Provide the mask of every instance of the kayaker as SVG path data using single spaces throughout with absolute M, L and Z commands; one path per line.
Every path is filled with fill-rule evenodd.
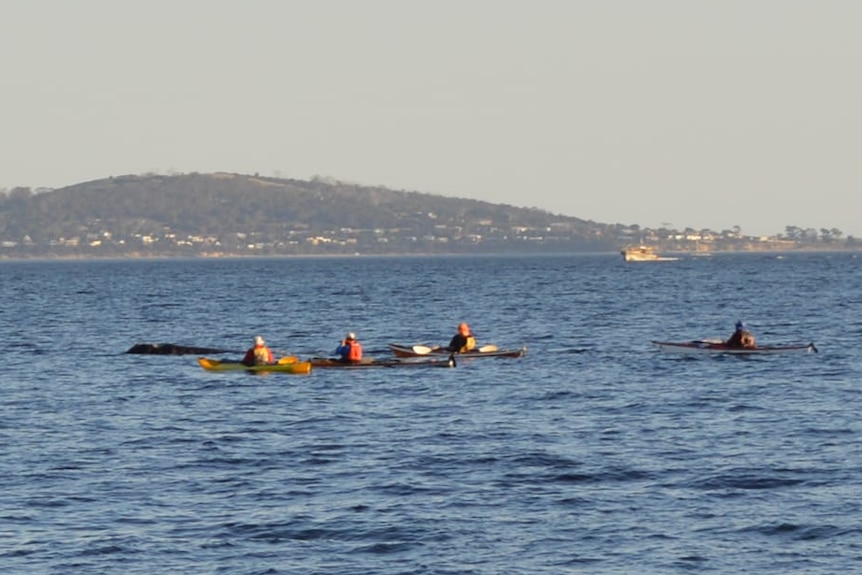
M 469 325 L 463 322 L 458 325 L 458 331 L 451 340 L 447 349 L 451 352 L 463 353 L 475 349 L 476 345 L 475 337 L 472 334 Z
M 737 321 L 735 327 L 735 331 L 725 343 L 725 346 L 731 348 L 740 349 L 739 348 L 752 349 L 756 347 L 756 342 L 752 333 L 747 328 L 746 324 L 741 321 Z
M 356 339 L 355 332 L 349 332 L 339 346 L 335 349 L 335 354 L 339 356 L 341 361 L 348 362 L 360 362 L 362 359 L 362 346 Z
M 271 350 L 267 347 L 264 339 L 260 335 L 254 336 L 254 346 L 248 349 L 242 361 L 243 364 L 251 366 L 252 365 L 262 365 L 274 363 L 274 358 Z

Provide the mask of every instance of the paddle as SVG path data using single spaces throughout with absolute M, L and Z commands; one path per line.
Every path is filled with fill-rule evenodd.
M 243 355 L 248 352 L 245 350 L 223 350 L 219 353 L 227 353 Z M 282 350 L 271 350 L 274 356 L 279 355 L 286 354 L 289 352 Z M 291 356 L 285 355 L 285 357 L 292 357 L 297 358 L 295 356 Z
M 426 355 L 441 348 L 438 346 L 431 347 L 422 345 L 413 345 L 412 349 L 416 354 L 421 355 Z M 498 346 L 493 344 L 490 344 L 480 347 L 476 350 L 481 353 L 485 353 L 498 351 Z
M 432 347 L 421 345 L 412 345 L 412 350 L 416 353 L 420 355 L 426 355 L 430 353 L 435 350 L 439 349 L 439 346 Z

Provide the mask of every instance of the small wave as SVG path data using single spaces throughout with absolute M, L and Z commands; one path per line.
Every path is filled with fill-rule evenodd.
M 833 525 L 800 525 L 792 523 L 782 522 L 747 527 L 739 530 L 742 533 L 755 533 L 770 537 L 776 537 L 789 538 L 796 541 L 807 541 L 829 539 L 851 535 L 856 536 L 862 531 L 860 528 L 850 528 Z
M 591 482 L 595 480 L 595 476 L 589 474 L 569 473 L 563 473 L 565 474 L 560 474 L 552 478 L 554 482 L 561 483 L 578 483 Z
M 777 489 L 787 487 L 792 487 L 804 483 L 804 479 L 766 475 L 756 475 L 749 473 L 740 473 L 738 474 L 725 474 L 704 478 L 693 482 L 694 488 L 709 490 L 760 490 Z

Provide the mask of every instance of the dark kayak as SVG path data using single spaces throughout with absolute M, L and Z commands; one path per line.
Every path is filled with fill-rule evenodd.
M 433 367 L 456 367 L 455 357 L 451 354 L 447 357 L 423 358 L 407 358 L 385 359 L 365 358 L 358 362 L 346 362 L 338 359 L 328 358 L 311 358 L 309 361 L 314 368 L 358 369 L 375 368 L 410 368 Z
M 651 341 L 662 351 L 680 353 L 705 354 L 713 354 L 717 353 L 724 354 L 750 355 L 765 354 L 777 354 L 807 352 L 819 352 L 814 343 L 768 346 L 758 346 L 754 348 L 731 348 L 721 342 L 699 341 L 673 342 Z
M 448 351 L 445 346 L 402 345 L 391 343 L 388 346 L 396 357 L 406 358 L 425 357 L 434 356 L 438 357 L 451 355 L 453 352 Z M 520 357 L 526 354 L 526 347 L 510 349 L 501 349 L 494 345 L 486 345 L 470 351 L 455 354 L 458 358 L 504 357 L 513 358 Z

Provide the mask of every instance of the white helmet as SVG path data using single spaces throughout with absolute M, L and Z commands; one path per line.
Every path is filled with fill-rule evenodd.
M 254 344 L 257 346 L 263 346 L 265 345 L 265 341 L 260 335 L 256 335 L 254 339 Z

